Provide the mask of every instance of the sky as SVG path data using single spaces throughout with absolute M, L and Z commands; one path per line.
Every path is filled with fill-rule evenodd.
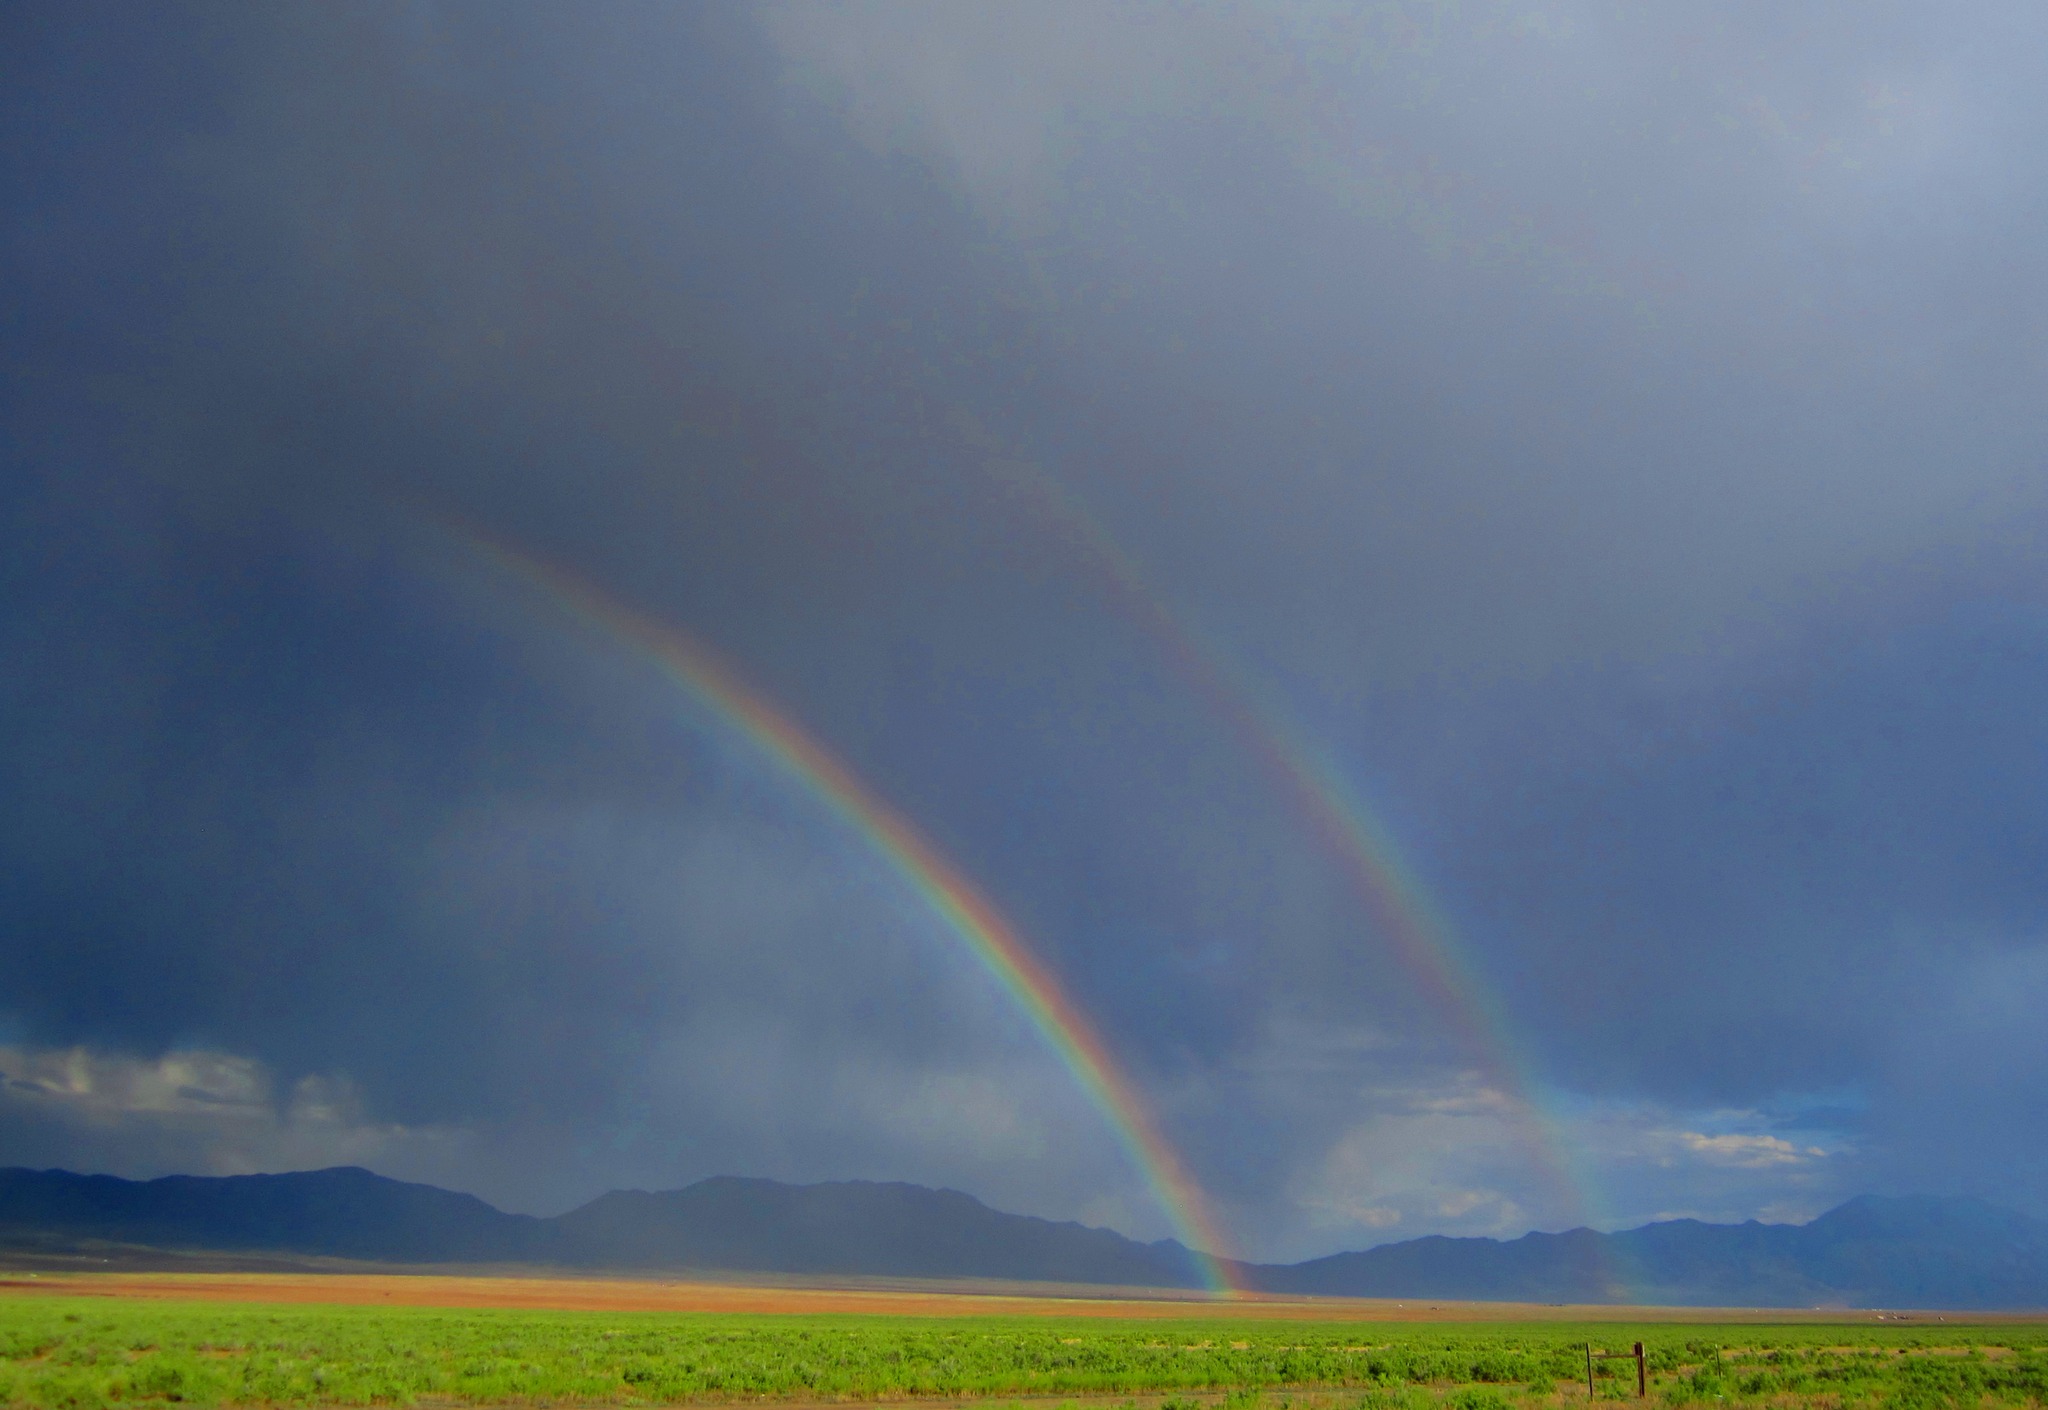
M 861 828 L 603 614 L 701 642 L 970 880 L 1087 1021 L 1238 1256 L 1290 1260 L 1432 1233 L 1491 1235 L 1672 1218 L 1803 1220 L 1858 1192 L 1967 1194 L 2048 1216 L 2048 475 L 2048 167 L 2048 13 L 2029 3 L 877 4 L 13 6 L 0 47 L 6 307 L 0 349 L 0 1163 L 150 1176 L 360 1165 L 537 1213 L 718 1174 L 910 1180 L 1153 1239 L 1184 1228 L 1029 1010 Z

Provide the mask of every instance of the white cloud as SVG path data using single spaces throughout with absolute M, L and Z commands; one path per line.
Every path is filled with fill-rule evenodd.
M 1610 1229 L 1669 1219 L 1692 1218 L 1712 1222 L 1804 1222 L 1858 1190 L 1857 1148 L 1842 1133 L 1814 1126 L 1801 1116 L 1747 1108 L 1684 1109 L 1640 1101 L 1577 1104 L 1561 1125 L 1566 1137 L 1594 1177 L 1605 1203 L 1599 1223 Z
M 1442 1218 L 1455 1219 L 1480 1209 L 1503 1204 L 1502 1196 L 1497 1191 L 1485 1190 L 1454 1190 L 1446 1193 L 1436 1201 L 1436 1211 Z
M 1857 1191 L 1860 1167 L 1853 1142 L 1808 1115 L 1842 1109 L 1842 1100 L 1803 1099 L 1783 1109 L 1685 1108 L 1649 1101 L 1602 1101 L 1551 1091 L 1531 1103 L 1480 1071 L 1424 1065 L 1366 1034 L 1286 1008 L 1274 1012 L 1259 1043 L 1236 1063 L 1232 1082 L 1215 1085 L 1210 1099 L 1273 1112 L 1295 1133 L 1327 1132 L 1320 1142 L 1305 1138 L 1287 1154 L 1282 1214 L 1275 1216 L 1241 1204 L 1231 1210 L 1258 1258 L 1291 1259 L 1430 1234 L 1514 1238 L 1533 1229 L 1560 1230 L 1582 1223 L 1614 1230 L 1663 1219 L 1804 1221 Z
M 151 1061 L 103 1054 L 82 1047 L 37 1050 L 0 1047 L 0 1074 L 14 1100 L 42 1100 L 82 1116 L 105 1120 L 130 1115 L 260 1116 L 270 1110 L 270 1081 L 260 1065 L 247 1058 L 211 1052 L 178 1052 Z
M 1714 1135 L 1689 1131 L 1675 1132 L 1676 1142 L 1685 1149 L 1713 1163 L 1752 1168 L 1802 1164 L 1825 1157 L 1828 1153 L 1817 1146 L 1800 1146 L 1779 1137 L 1763 1134 L 1725 1133 Z
M 254 1058 L 194 1048 L 147 1058 L 80 1047 L 54 1048 L 0 1046 L 0 1119 L 20 1146 L 18 1159 L 141 1178 L 169 1173 L 242 1174 L 349 1164 L 434 1168 L 461 1138 L 454 1130 L 375 1122 L 366 1117 L 355 1084 L 344 1074 L 309 1075 L 286 1084 Z
M 1291 1199 L 1323 1237 L 1364 1237 L 1396 1228 L 1474 1235 L 1514 1235 L 1527 1231 L 1531 1214 L 1525 1199 L 1507 1192 L 1527 1188 L 1530 1161 L 1510 1102 L 1499 1092 L 1467 1075 L 1415 1089 L 1384 1087 L 1362 1094 L 1369 1107 L 1296 1177 Z

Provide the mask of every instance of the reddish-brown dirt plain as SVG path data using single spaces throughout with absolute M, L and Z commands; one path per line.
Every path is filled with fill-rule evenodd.
M 830 1283 L 795 1279 L 714 1281 L 589 1276 L 363 1272 L 16 1271 L 0 1274 L 0 1296 L 77 1295 L 118 1298 L 279 1303 L 717 1313 L 850 1314 L 914 1316 L 1019 1316 L 1165 1319 L 1210 1316 L 1270 1320 L 1393 1322 L 1502 1321 L 1844 1322 L 1935 1321 L 1935 1313 L 1900 1314 L 1850 1310 L 1661 1308 L 1247 1296 L 1225 1301 L 1147 1291 L 1039 1285 L 913 1282 Z M 2048 1320 L 2044 1315 L 2005 1316 L 1972 1313 L 1969 1322 Z

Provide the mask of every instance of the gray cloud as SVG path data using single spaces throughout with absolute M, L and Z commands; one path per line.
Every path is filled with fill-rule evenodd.
M 2042 930 L 2039 384 L 2039 18 L 2026 6 L 1724 7 L 1705 17 L 1593 5 L 1073 8 L 879 5 L 686 11 L 422 6 L 195 16 L 76 8 L 28 20 L 7 51 L 6 231 L 20 309 L 8 332 L 0 704 L 0 936 L 9 1052 L 141 1075 L 197 1054 L 257 1076 L 263 1115 L 7 1107 L 48 1157 L 132 1169 L 282 1162 L 348 1149 L 530 1209 L 721 1170 L 951 1181 L 1010 1206 L 1166 1232 L 1086 1103 L 1001 994 L 873 856 L 721 721 L 527 587 L 476 566 L 437 524 L 480 524 L 725 649 L 987 887 L 1094 1014 L 1252 1254 L 1569 1218 L 1486 1105 L 1503 1098 L 1342 885 L 1325 852 L 1068 531 L 1023 507 L 997 461 L 1029 461 L 1092 511 L 1179 612 L 1372 804 L 1458 929 L 1616 1217 L 1799 1210 L 1870 1183 L 1979 1190 L 2042 1209 L 2024 1166 L 2044 1067 L 2019 1007 Z M 292 1116 L 307 1081 L 352 1094 L 340 1126 Z M 2019 1094 L 2000 1114 L 1939 1095 L 1955 1083 Z

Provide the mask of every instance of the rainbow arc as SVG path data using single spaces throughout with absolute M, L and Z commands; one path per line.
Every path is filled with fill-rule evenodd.
M 1549 1115 L 1500 1005 L 1386 829 L 1335 768 L 1321 760 L 1226 662 L 1171 610 L 1140 566 L 1096 516 L 1046 472 L 1022 460 L 993 459 L 988 468 L 1091 564 L 1100 590 L 1161 652 L 1175 671 L 1209 707 L 1334 863 L 1356 900 L 1426 998 L 1457 1032 L 1466 1053 L 1507 1098 L 1519 1139 L 1570 1216 L 1578 1223 L 1592 1223 L 1597 1202 L 1555 1119 Z
M 994 903 L 919 830 L 830 750 L 708 646 L 684 631 L 633 610 L 579 575 L 473 529 L 450 530 L 471 552 L 542 591 L 551 601 L 649 661 L 741 735 L 861 837 L 912 889 L 1009 995 L 1089 1097 L 1189 1250 L 1199 1275 L 1213 1293 L 1233 1297 L 1240 1291 L 1221 1252 L 1226 1247 L 1201 1191 L 1092 1023 Z

